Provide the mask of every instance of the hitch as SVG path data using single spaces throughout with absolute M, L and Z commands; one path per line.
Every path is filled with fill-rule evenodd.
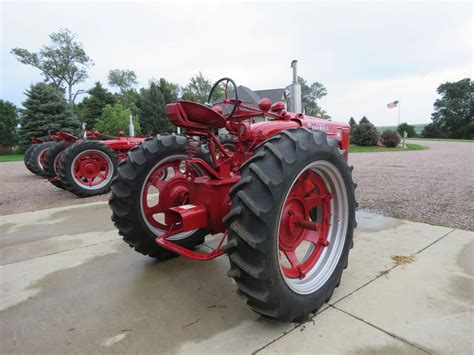
M 179 245 L 167 239 L 174 235 L 206 227 L 208 223 L 208 216 L 206 207 L 201 204 L 194 205 L 192 204 L 188 204 L 169 208 L 165 212 L 165 223 L 170 226 L 169 230 L 161 236 L 158 236 L 155 240 L 158 245 L 164 248 L 191 259 L 203 261 L 215 258 L 223 254 L 222 245 L 228 233 L 224 233 L 217 247 L 209 253 L 200 253 L 190 250 Z
M 179 233 L 201 228 L 207 226 L 207 211 L 205 206 L 201 204 L 194 205 L 192 204 L 183 205 L 169 208 L 165 212 L 165 224 L 174 227 L 171 231 L 175 233 L 176 230 L 179 230 Z

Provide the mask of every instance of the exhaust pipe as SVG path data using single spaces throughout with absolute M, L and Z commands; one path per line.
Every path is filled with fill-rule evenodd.
M 297 60 L 293 60 L 291 63 L 291 66 L 293 70 L 293 81 L 289 88 L 290 94 L 290 106 L 291 104 L 290 111 L 293 112 L 298 113 L 302 113 L 301 87 L 298 81 L 297 64 Z
M 82 122 L 81 129 L 82 127 L 82 132 L 83 140 L 87 140 L 87 132 L 86 128 L 87 124 L 84 122 Z
M 129 129 L 129 137 L 135 137 L 135 134 L 133 122 L 133 118 L 132 114 L 130 114 Z

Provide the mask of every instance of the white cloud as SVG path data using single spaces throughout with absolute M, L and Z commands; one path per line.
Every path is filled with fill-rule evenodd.
M 402 118 L 415 122 L 428 122 L 437 87 L 443 80 L 456 80 L 472 75 L 466 68 L 472 61 L 472 3 L 466 3 L 309 3 L 122 3 L 118 2 L 98 3 L 85 2 L 81 3 L 32 3 L 4 2 L 1 6 L 1 97 L 19 104 L 23 99 L 23 92 L 30 83 L 41 80 L 38 71 L 18 63 L 9 52 L 12 47 L 20 47 L 36 50 L 48 41 L 48 34 L 65 26 L 77 33 L 96 65 L 90 70 L 90 78 L 84 87 L 90 87 L 95 80 L 106 81 L 108 69 L 124 68 L 136 70 L 141 85 L 146 85 L 148 79 L 163 77 L 183 85 L 198 71 L 213 79 L 229 75 L 238 83 L 257 89 L 287 86 L 291 79 L 290 63 L 292 59 L 299 59 L 301 75 L 309 81 L 319 81 L 328 87 L 329 95 L 321 104 L 336 120 L 365 115 L 379 124 L 392 123 L 394 110 L 388 112 L 384 104 L 401 96 L 402 104 Z
M 353 83 L 344 88 L 327 88 L 333 92 L 336 91 L 340 94 L 329 96 L 322 101 L 323 107 L 337 120 L 347 120 L 352 116 L 358 121 L 365 114 L 375 125 L 397 125 L 398 109 L 387 109 L 385 104 L 400 99 L 400 116 L 401 122 L 416 123 L 423 123 L 430 122 L 430 116 L 433 109 L 433 103 L 437 97 L 436 89 L 440 83 L 448 81 L 456 81 L 471 76 L 471 66 L 469 64 L 464 66 L 426 74 L 389 79 L 362 80 Z

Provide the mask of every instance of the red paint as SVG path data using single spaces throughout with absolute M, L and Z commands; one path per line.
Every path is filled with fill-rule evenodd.
M 270 99 L 266 98 L 262 98 L 258 103 L 258 105 L 259 109 L 265 112 L 269 111 L 272 106 L 272 103 Z
M 271 106 L 271 111 L 276 113 L 280 113 L 284 111 L 286 107 L 286 106 L 285 102 L 281 101 L 279 101 L 275 103 Z
M 182 128 L 189 140 L 199 140 L 208 144 L 212 165 L 197 157 L 195 148 L 189 145 L 185 162 L 185 171 L 179 172 L 171 179 L 163 179 L 163 172 L 170 166 L 174 166 L 175 171 L 182 161 L 168 162 L 157 168 L 145 184 L 145 192 L 152 185 L 160 191 L 160 202 L 155 206 L 143 206 L 147 220 L 156 227 L 167 232 L 156 237 L 156 242 L 161 246 L 181 255 L 197 260 L 209 260 L 222 254 L 221 246 L 225 237 L 226 229 L 222 222 L 223 217 L 230 211 L 229 189 L 240 180 L 239 168 L 253 153 L 256 146 L 272 136 L 290 128 L 304 127 L 313 130 L 322 130 L 329 136 L 338 139 L 340 150 L 348 150 L 350 125 L 343 123 L 337 123 L 300 114 L 286 112 L 284 102 L 277 102 L 272 106 L 270 100 L 266 99 L 261 100 L 258 108 L 247 106 L 239 100 L 227 99 L 225 103 L 238 106 L 230 120 L 219 110 L 189 101 L 180 101 L 166 105 L 169 121 Z M 292 266 L 282 269 L 287 277 L 302 278 L 317 262 L 327 242 L 330 196 L 322 178 L 315 173 L 306 172 L 296 181 L 283 210 L 279 236 L 280 251 L 290 260 Z M 210 253 L 204 254 L 183 248 L 169 240 L 170 236 L 205 227 L 211 234 L 224 233 L 218 247 Z M 235 149 L 231 151 L 223 147 L 213 133 L 214 128 L 224 128 L 236 138 Z M 299 262 L 294 251 L 303 240 L 307 241 L 315 245 L 311 254 L 304 262 Z M 322 223 L 317 223 L 309 220 L 310 210 L 316 207 L 322 209 Z M 163 213 L 165 217 L 164 223 L 158 223 L 152 216 L 158 213 Z M 267 121 L 255 123 L 257 117 L 264 117 Z M 196 175 L 196 166 L 201 173 Z M 147 199 L 142 195 L 142 202 Z M 182 209 L 183 205 L 190 206 Z
M 114 136 L 103 134 L 95 130 L 87 130 L 86 133 L 88 139 L 97 140 L 105 144 L 115 151 L 119 161 L 125 159 L 129 150 L 142 143 L 145 138 L 143 137 L 125 137 L 123 132 L 119 132 L 119 136 Z M 82 182 L 88 186 L 94 186 L 100 184 L 100 170 L 96 168 L 93 169 L 90 164 L 95 159 L 76 159 L 75 174 L 83 174 L 82 180 L 79 180 L 79 175 L 75 178 Z M 56 134 L 50 136 L 49 140 L 57 142 L 64 141 L 68 146 L 82 139 L 80 137 L 64 132 L 56 132 Z M 32 137 L 32 143 L 41 143 L 44 141 L 36 137 Z M 40 155 L 40 163 L 43 164 L 46 151 Z M 80 166 L 87 161 L 89 165 L 85 167 Z M 107 140 L 99 140 L 100 137 L 111 138 Z M 96 174 L 96 177 L 91 176 L 93 170 Z M 96 182 L 89 185 L 90 182 L 95 180 Z M 52 179 L 56 179 L 59 177 L 55 177 Z M 59 159 L 56 160 L 59 164 Z
M 110 172 L 113 168 L 103 153 L 92 151 L 86 151 L 78 155 L 75 159 L 73 169 L 74 176 L 77 183 L 89 187 L 97 186 L 105 181 L 109 176 Z
M 301 175 L 293 186 L 282 210 L 279 228 L 279 244 L 280 258 L 286 258 L 289 263 L 281 264 L 283 272 L 288 278 L 304 278 L 307 272 L 312 269 L 319 259 L 324 249 L 328 244 L 327 237 L 329 229 L 330 195 L 323 179 L 316 173 L 308 170 Z M 312 243 L 313 247 L 310 255 L 302 262 L 297 256 L 297 249 L 304 241 Z M 321 223 L 310 221 L 310 211 L 316 207 L 321 209 Z

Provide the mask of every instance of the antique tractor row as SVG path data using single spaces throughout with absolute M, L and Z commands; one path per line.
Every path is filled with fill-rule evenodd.
M 167 105 L 168 120 L 181 129 L 182 135 L 161 135 L 147 139 L 133 149 L 119 166 L 117 176 L 113 181 L 110 202 L 114 223 L 125 241 L 138 252 L 161 260 L 178 255 L 197 260 L 209 260 L 226 253 L 230 262 L 228 276 L 234 279 L 238 290 L 252 310 L 266 317 L 281 321 L 302 321 L 329 299 L 340 282 L 343 269 L 347 267 L 349 251 L 353 244 L 356 205 L 352 169 L 347 164 L 350 128 L 348 124 L 319 119 L 296 112 L 288 112 L 283 102 L 272 103 L 268 98 L 260 100 L 257 108 L 238 99 L 238 89 L 231 79 L 223 78 L 213 86 L 206 105 L 182 100 Z M 224 145 L 217 137 L 216 131 L 225 128 L 235 140 Z M 212 103 L 217 87 L 223 88 L 224 98 Z M 206 245 L 214 245 L 214 249 L 200 248 L 206 239 Z
M 96 131 L 87 131 L 85 139 L 63 132 L 57 132 L 56 135 L 50 137 L 51 141 L 43 142 L 35 137 L 32 145 L 25 151 L 25 165 L 32 172 L 46 178 L 55 186 L 67 190 L 80 197 L 85 197 L 103 194 L 109 191 L 113 177 L 116 175 L 118 162 L 124 159 L 129 150 L 142 142 L 145 138 L 128 138 L 121 135 L 108 140 L 97 140 L 103 135 Z

